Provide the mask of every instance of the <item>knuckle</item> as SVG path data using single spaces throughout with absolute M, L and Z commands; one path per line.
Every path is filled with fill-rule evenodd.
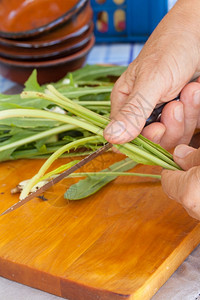
M 145 122 L 145 117 L 143 111 L 137 106 L 133 103 L 128 103 L 121 108 L 120 112 L 119 112 L 121 116 L 126 117 L 127 122 L 129 122 L 129 126 L 131 125 L 135 127 L 136 127 L 140 126 L 141 122 Z
M 182 205 L 188 209 L 188 210 L 193 211 L 195 210 L 197 203 L 196 204 L 196 199 L 192 197 L 191 191 L 189 187 L 187 187 L 184 192 L 185 193 L 180 196 L 180 203 L 182 203 Z
M 153 109 L 153 105 L 146 99 L 142 96 L 142 94 L 136 92 L 136 93 L 129 96 L 129 99 L 122 108 L 122 112 L 125 112 L 130 114 L 137 118 L 141 118 L 146 120 L 149 116 L 151 112 Z
M 180 98 L 182 102 L 186 104 L 189 103 L 191 106 L 193 103 L 193 96 L 194 90 L 199 90 L 200 88 L 200 84 L 197 82 L 193 82 L 189 83 L 185 86 L 181 92 Z
M 132 113 L 134 115 L 142 115 L 142 111 L 141 107 L 140 107 L 133 102 L 130 102 L 126 103 L 122 109 L 122 111 L 124 111 Z
M 128 73 L 128 69 L 127 69 L 116 82 L 111 93 L 111 97 L 113 97 L 116 93 L 120 93 L 128 96 L 131 92 L 133 88 L 133 84 L 134 78 L 130 77 L 132 76 L 127 75 Z
M 182 200 L 182 202 L 183 206 L 187 208 L 187 209 L 191 211 L 195 211 L 197 206 L 196 201 L 190 197 L 186 196 L 184 196 Z
M 133 78 L 135 77 L 136 71 L 136 63 L 134 60 L 128 67 L 125 73 L 125 77 L 126 79 Z
M 131 92 L 132 88 L 131 84 L 128 83 L 128 81 L 125 81 L 122 86 L 121 84 L 118 88 L 118 92 L 122 94 L 124 94 L 128 96 Z

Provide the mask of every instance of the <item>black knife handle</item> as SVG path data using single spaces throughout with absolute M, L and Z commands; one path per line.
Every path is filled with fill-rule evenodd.
M 166 105 L 170 102 L 173 101 L 179 101 L 180 97 L 180 95 L 177 96 L 177 97 L 172 100 L 168 101 L 169 102 L 164 103 L 158 107 L 155 108 L 150 116 L 147 120 L 145 124 L 145 126 L 151 125 L 150 124 L 155 122 L 159 122 L 159 119 L 163 109 L 165 106 Z

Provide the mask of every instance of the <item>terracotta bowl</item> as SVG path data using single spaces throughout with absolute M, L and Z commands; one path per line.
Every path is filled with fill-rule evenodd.
M 64 42 L 70 41 L 75 39 L 86 32 L 89 28 L 89 27 L 92 22 L 92 10 L 89 2 L 87 2 L 85 8 L 79 11 L 67 22 L 58 27 L 53 30 L 43 34 L 39 36 L 35 36 L 30 39 L 26 40 L 23 39 L 19 40 L 13 40 L 0 37 L 0 45 L 5 47 L 24 48 L 37 48 L 50 47 L 57 44 Z
M 49 60 L 70 55 L 79 51 L 85 47 L 86 45 L 90 40 L 92 36 L 94 27 L 93 23 L 92 23 L 87 31 L 83 34 L 74 39 L 58 44 L 56 44 L 50 47 L 40 48 L 17 48 L 8 46 L 0 45 L 0 56 L 3 57 L 14 60 L 23 60 L 34 61 Z
M 22 0 L 0 0 L 0 15 L 1 19 L 0 26 L 0 36 L 10 39 L 29 38 L 35 36 L 37 36 L 54 29 L 70 20 L 77 12 L 83 10 L 86 6 L 89 0 L 66 0 L 68 1 L 59 0 L 55 1 L 51 0 L 30 1 Z
M 95 40 L 94 35 L 93 35 L 87 46 L 78 52 L 69 56 L 48 61 L 37 62 L 29 61 L 24 62 L 20 61 L 15 61 L 5 58 L 0 57 L 0 74 L 5 77 L 20 84 L 24 84 L 24 83 L 28 78 L 33 70 L 37 68 L 38 76 L 38 80 L 41 85 L 48 82 L 53 82 L 57 81 L 65 76 L 67 72 L 75 70 L 81 67 L 84 63 L 89 52 L 94 44 Z

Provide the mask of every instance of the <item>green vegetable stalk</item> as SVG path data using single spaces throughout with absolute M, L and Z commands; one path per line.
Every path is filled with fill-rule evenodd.
M 31 92 L 23 92 L 21 96 L 24 98 L 40 98 L 44 100 L 50 101 L 62 107 L 79 118 L 76 118 L 68 116 L 64 116 L 60 117 L 61 121 L 72 125 L 76 125 L 85 129 L 103 138 L 103 130 L 108 123 L 109 119 L 94 112 L 72 101 L 68 98 L 59 93 L 52 85 L 48 85 L 45 93 Z M 156 147 L 155 144 L 149 141 L 148 142 L 141 136 L 139 136 L 134 143 L 127 143 L 123 145 L 114 145 L 122 152 L 135 161 L 139 163 L 152 164 L 161 166 L 165 168 L 173 170 L 180 169 L 178 165 L 176 165 L 172 158 L 171 159 L 170 154 L 160 147 Z M 52 162 L 51 156 L 45 163 L 38 173 L 30 180 L 28 184 L 22 192 L 20 198 L 22 199 L 26 197 L 38 180 L 44 173 L 48 169 Z M 50 112 L 44 114 L 37 110 L 37 114 L 41 117 L 54 119 L 54 120 L 58 117 L 53 113 L 48 113 Z M 54 152 L 53 156 L 57 157 L 60 155 Z M 14 115 L 15 111 L 12 111 L 13 115 Z M 1 113 L 0 116 L 1 119 Z
M 106 142 L 103 137 L 103 131 L 110 121 L 108 117 L 110 110 L 110 93 L 114 84 L 106 79 L 107 75 L 114 75 L 119 76 L 124 69 L 120 67 L 107 67 L 88 66 L 75 72 L 64 79 L 53 85 L 49 85 L 40 87 L 37 83 L 35 73 L 33 73 L 21 95 L 21 99 L 17 96 L 8 96 L 2 95 L 0 103 L 0 140 L 2 140 L 0 148 L 0 160 L 13 159 L 20 157 L 41 157 L 46 155 L 50 155 L 39 171 L 27 184 L 20 195 L 20 199 L 23 199 L 40 181 L 48 179 L 56 175 L 64 169 L 68 168 L 68 164 L 61 167 L 50 173 L 45 174 L 53 162 L 62 155 L 69 151 L 78 147 L 83 147 L 88 150 L 95 150 Z M 170 170 L 177 170 L 181 168 L 173 161 L 172 155 L 160 146 L 139 135 L 138 137 L 131 142 L 120 145 L 114 145 L 122 153 L 129 157 L 125 161 L 115 164 L 109 168 L 95 174 L 76 173 L 71 176 L 87 176 L 86 179 L 80 181 L 77 185 L 78 194 L 72 196 L 71 190 L 66 191 L 65 196 L 71 199 L 79 199 L 87 196 L 87 193 L 82 193 L 83 190 L 82 185 L 88 186 L 89 195 L 91 194 L 118 176 L 126 175 L 127 176 L 138 174 L 124 172 L 131 169 L 137 163 L 141 163 L 149 165 L 157 165 Z M 160 175 L 140 174 L 137 176 L 149 176 L 160 179 Z M 13 127 L 17 131 L 18 135 L 13 133 Z M 85 74 L 87 74 L 87 82 L 85 79 Z

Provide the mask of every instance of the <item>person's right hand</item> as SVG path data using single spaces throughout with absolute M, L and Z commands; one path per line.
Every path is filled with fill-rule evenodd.
M 162 173 L 162 186 L 165 192 L 171 199 L 175 200 L 181 204 L 182 204 L 190 216 L 199 220 L 200 220 L 200 147 L 198 150 L 188 146 L 184 145 L 179 145 L 174 152 L 174 160 L 186 171 L 174 171 L 164 170 Z
M 167 104 L 163 111 L 161 122 L 152 124 L 146 127 L 142 133 L 150 139 L 166 148 L 171 148 L 180 143 L 188 143 L 197 124 L 199 118 L 200 104 L 200 84 L 196 83 L 192 83 L 186 86 L 190 79 L 199 76 L 200 68 L 200 0 L 179 0 L 175 6 L 166 16 L 158 26 L 149 39 L 138 57 L 128 68 L 117 81 L 113 89 L 111 96 L 111 122 L 104 131 L 104 135 L 105 139 L 114 144 L 121 144 L 129 141 L 135 138 L 142 130 L 148 117 L 149 117 L 157 103 L 167 102 L 177 96 L 181 91 L 185 87 L 182 93 L 180 102 L 171 102 Z
M 196 128 L 200 128 L 200 83 L 194 82 L 186 85 L 183 89 L 180 96 L 180 103 L 177 104 L 175 101 L 167 104 L 163 110 L 161 117 L 161 123 L 156 123 L 146 127 L 143 129 L 142 134 L 149 139 L 155 142 L 160 144 L 166 149 L 170 149 L 174 147 L 179 144 L 189 144 L 190 141 Z M 180 104 L 182 104 L 183 114 L 180 120 L 175 116 L 176 112 L 176 109 L 181 107 Z M 161 130 L 155 137 L 154 128 L 157 130 Z M 162 131 L 163 126 L 164 130 Z

